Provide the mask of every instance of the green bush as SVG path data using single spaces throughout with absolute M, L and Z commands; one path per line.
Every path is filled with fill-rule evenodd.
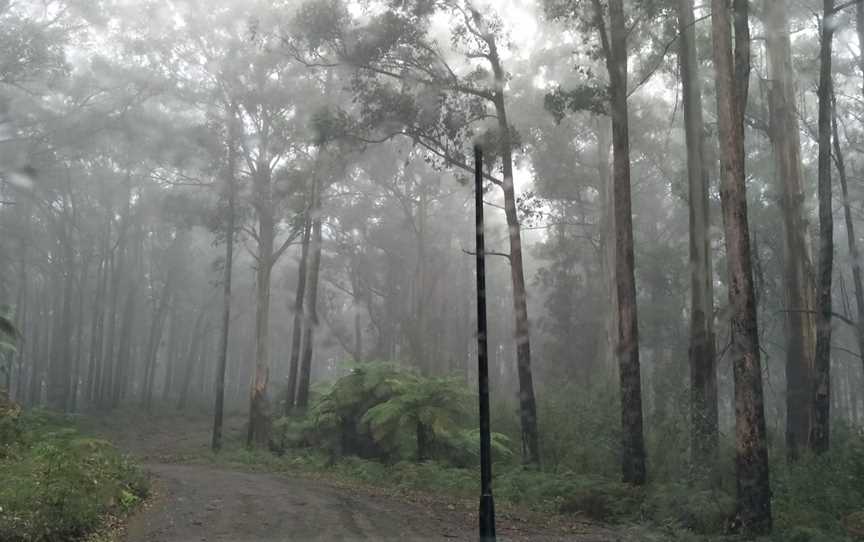
M 544 465 L 576 472 L 582 472 L 615 479 L 620 473 L 619 453 L 621 438 L 618 393 L 613 387 L 586 390 L 574 384 L 562 388 L 546 389 L 542 394 L 538 394 L 538 416 L 540 425 L 542 461 Z M 510 410 L 516 414 L 515 418 L 518 422 L 518 406 L 514 405 Z M 514 438 L 518 438 L 518 425 L 515 434 Z
M 864 510 L 864 435 L 843 424 L 835 423 L 832 429 L 832 446 L 830 451 L 821 456 L 805 456 L 792 465 L 778 460 L 772 467 L 773 511 L 777 528 L 782 532 L 794 532 L 797 538 L 803 540 L 823 540 L 812 536 L 812 532 L 820 532 L 834 537 L 833 540 L 843 540 L 848 530 L 843 524 L 844 520 Z
M 16 442 L 7 447 L 7 455 L 0 460 L 3 482 L 0 486 L 0 541 L 44 541 L 67 540 L 82 536 L 98 527 L 106 514 L 127 510 L 134 506 L 147 492 L 146 480 L 141 470 L 106 441 L 84 437 L 65 425 L 62 419 L 40 412 L 23 415 L 20 421 L 21 431 Z
M 734 496 L 719 490 L 705 489 L 692 484 L 670 482 L 653 484 L 648 490 L 641 512 L 642 517 L 665 526 L 686 529 L 702 534 L 713 534 L 725 532 L 735 512 Z
M 478 464 L 479 460 L 479 433 L 476 429 L 475 398 L 461 380 L 452 378 L 428 378 L 391 363 L 377 363 L 354 364 L 351 371 L 320 391 L 305 417 L 283 417 L 274 422 L 274 450 L 282 454 L 287 448 L 310 447 L 323 449 L 331 453 L 331 463 L 336 457 L 350 456 L 394 462 L 410 459 L 443 461 L 453 466 L 461 467 Z M 493 452 L 498 459 L 508 459 L 513 456 L 508 437 L 494 432 L 492 440 Z
M 641 493 L 639 489 L 617 482 L 594 476 L 582 475 L 570 471 L 542 472 L 516 467 L 502 470 L 495 478 L 495 488 L 496 494 L 509 501 L 526 505 L 542 511 L 570 514 L 580 514 L 599 521 L 608 522 L 626 521 L 635 514 L 641 501 Z

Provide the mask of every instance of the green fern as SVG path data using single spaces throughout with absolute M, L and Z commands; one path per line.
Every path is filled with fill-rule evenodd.
M 476 463 L 479 457 L 479 433 L 476 429 L 475 403 L 476 398 L 459 378 L 429 378 L 390 362 L 350 364 L 350 370 L 335 381 L 319 386 L 313 402 L 304 419 L 282 418 L 275 423 L 279 451 L 289 446 L 312 446 L 329 450 L 332 457 L 345 454 L 388 460 L 397 460 L 412 457 L 419 459 L 438 459 L 459 465 Z M 509 440 L 502 434 L 493 434 L 493 452 L 502 459 L 512 456 Z

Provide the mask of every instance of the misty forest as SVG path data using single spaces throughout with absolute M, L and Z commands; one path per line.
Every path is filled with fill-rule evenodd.
M 864 1 L 849 0 L 0 0 L 0 541 L 355 540 L 477 540 L 481 456 L 488 436 L 499 539 L 511 540 L 639 541 L 704 540 L 850 541 L 864 538 L 864 212 Z M 475 264 L 484 260 L 488 333 L 479 333 Z M 480 342 L 487 344 L 491 434 L 480 431 L 484 377 Z M 475 247 L 475 176 L 482 181 L 485 251 Z

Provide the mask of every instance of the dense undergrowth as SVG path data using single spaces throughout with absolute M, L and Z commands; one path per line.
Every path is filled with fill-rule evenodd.
M 579 515 L 607 523 L 646 526 L 645 540 L 651 539 L 648 529 L 666 540 L 719 540 L 729 536 L 734 515 L 735 487 L 732 444 L 725 435 L 717 468 L 689 464 L 686 405 L 677 407 L 673 396 L 669 406 L 654 414 L 646 434 L 651 478 L 645 487 L 636 488 L 618 482 L 618 408 L 611 390 L 588 393 L 575 389 L 544 390 L 539 403 L 544 457 L 541 471 L 521 467 L 515 446 L 519 433 L 516 405 L 497 403 L 492 410 L 495 435 L 494 492 L 498 501 L 544 512 Z M 457 379 L 428 379 L 386 363 L 362 364 L 337 381 L 319 386 L 308 412 L 276 420 L 271 453 L 246 450 L 238 445 L 222 459 L 278 470 L 327 471 L 330 475 L 377 485 L 413 491 L 429 491 L 470 498 L 477 494 L 479 447 L 473 394 Z M 806 457 L 789 466 L 779 445 L 772 449 L 772 481 L 775 528 L 770 540 L 798 542 L 855 541 L 864 509 L 864 434 L 837 422 L 832 437 L 832 451 L 821 457 Z
M 23 412 L 14 404 L 2 403 L 0 407 L 0 540 L 7 542 L 67 541 L 80 539 L 100 528 L 109 516 L 126 513 L 147 494 L 147 484 L 144 472 L 106 441 L 80 435 L 69 420 L 61 416 L 38 410 Z

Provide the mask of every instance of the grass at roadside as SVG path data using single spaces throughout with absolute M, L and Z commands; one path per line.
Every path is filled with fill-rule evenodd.
M 495 466 L 494 491 L 500 514 L 531 512 L 539 521 L 579 518 L 614 527 L 623 540 L 697 542 L 733 541 L 741 539 L 723 534 L 734 511 L 734 497 L 726 490 L 700 489 L 684 482 L 653 482 L 642 488 L 636 488 L 598 476 L 590 476 L 563 469 L 536 471 L 502 461 Z M 229 437 L 222 452 L 217 454 L 207 451 L 184 455 L 183 461 L 317 478 L 332 483 L 373 488 L 389 493 L 450 503 L 458 507 L 474 509 L 479 483 L 476 469 L 455 467 L 435 462 L 400 461 L 389 463 L 352 457 L 333 458 L 329 453 L 312 448 L 287 450 L 281 455 L 258 449 L 246 449 L 240 432 Z M 775 533 L 764 541 L 819 542 L 850 542 L 856 540 L 837 519 L 839 509 L 860 506 L 854 482 L 858 478 L 856 461 L 864 456 L 852 447 L 843 447 L 830 458 L 805 460 L 795 467 L 776 466 L 775 472 Z M 844 505 L 842 499 L 853 499 Z M 822 486 L 826 491 L 813 491 Z

